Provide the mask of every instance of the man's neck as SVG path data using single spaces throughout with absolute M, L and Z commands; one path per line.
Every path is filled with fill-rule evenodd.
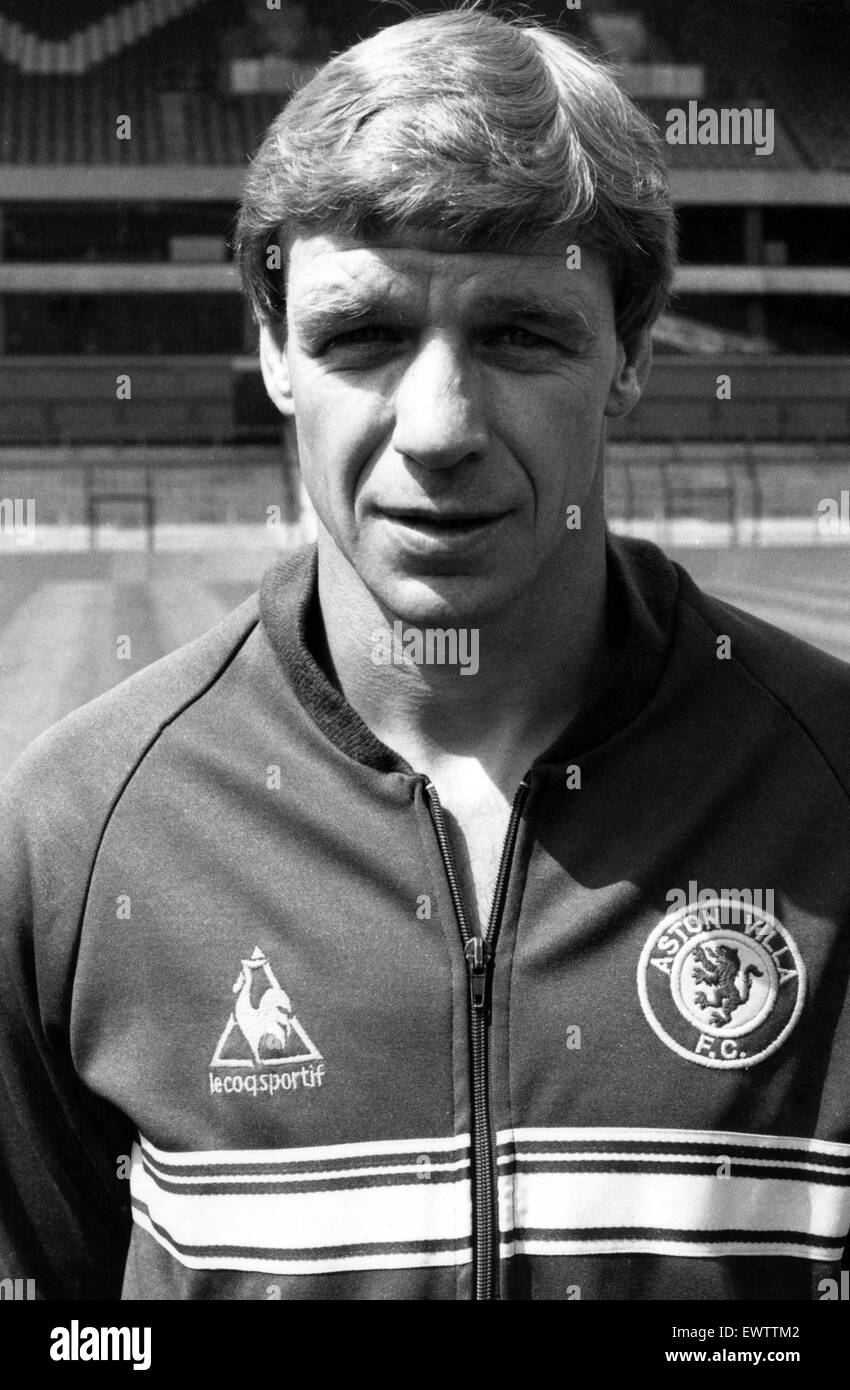
M 571 537 L 570 550 L 556 561 L 525 601 L 467 630 L 467 657 L 477 641 L 478 670 L 465 673 L 463 665 L 417 664 L 403 658 L 405 647 L 412 655 L 408 633 L 426 629 L 399 620 L 380 606 L 327 535 L 319 535 L 319 596 L 332 672 L 349 704 L 379 739 L 436 781 L 465 764 L 485 769 L 488 781 L 510 798 L 531 762 L 551 744 L 605 676 L 613 659 L 606 620 L 606 569 L 604 523 L 595 537 L 583 535 L 581 556 Z M 376 633 L 385 633 L 386 662 L 376 662 Z

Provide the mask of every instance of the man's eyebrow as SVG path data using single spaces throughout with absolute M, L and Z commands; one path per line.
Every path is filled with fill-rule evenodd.
M 405 316 L 404 304 L 393 301 L 391 286 L 357 292 L 344 287 L 328 286 L 307 291 L 299 301 L 295 317 L 298 332 L 306 341 L 315 341 L 325 335 L 362 322 L 370 316 L 391 313 L 401 322 Z M 468 311 L 469 318 L 476 324 L 500 322 L 516 319 L 551 329 L 576 330 L 592 335 L 593 328 L 584 312 L 576 304 L 568 304 L 536 291 L 508 290 L 483 294 L 472 301 Z
M 330 286 L 307 291 L 298 303 L 296 318 L 298 331 L 307 339 L 320 338 L 323 333 L 361 321 L 372 314 L 383 312 L 387 308 L 390 292 L 387 288 L 358 292 L 341 287 Z
M 484 295 L 475 300 L 473 307 L 474 318 L 489 321 L 496 321 L 514 318 L 536 323 L 542 326 L 579 328 L 589 333 L 593 332 L 592 326 L 584 312 L 576 304 L 568 304 L 535 291 L 502 291 Z

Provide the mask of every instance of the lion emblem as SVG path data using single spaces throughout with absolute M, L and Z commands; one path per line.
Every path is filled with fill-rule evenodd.
M 737 1009 L 747 1002 L 750 996 L 753 978 L 763 977 L 764 971 L 752 962 L 741 971 L 740 951 L 722 942 L 712 946 L 700 945 L 693 952 L 694 961 L 693 980 L 695 985 L 706 985 L 706 989 L 697 990 L 693 999 L 700 1009 L 713 1010 L 710 1021 L 716 1027 L 728 1025 Z M 741 989 L 737 984 L 741 975 Z

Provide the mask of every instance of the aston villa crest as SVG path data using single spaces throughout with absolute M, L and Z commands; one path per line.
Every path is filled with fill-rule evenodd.
M 771 913 L 742 902 L 719 898 L 687 905 L 665 916 L 644 945 L 638 969 L 638 988 L 643 1012 L 657 1036 L 674 1052 L 700 1065 L 717 1068 L 743 1068 L 757 1064 L 779 1048 L 793 1029 L 804 1005 L 805 966 L 792 936 Z

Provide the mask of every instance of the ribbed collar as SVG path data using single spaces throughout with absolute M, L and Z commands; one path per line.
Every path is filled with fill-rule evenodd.
M 607 534 L 609 627 L 619 652 L 600 689 L 573 718 L 555 742 L 536 761 L 535 766 L 561 764 L 598 745 L 627 725 L 648 702 L 662 675 L 672 641 L 678 585 L 677 571 L 664 554 L 650 543 Z M 314 544 L 285 555 L 265 572 L 260 589 L 260 619 L 270 644 L 296 696 L 326 738 L 350 758 L 379 770 L 412 773 L 410 766 L 372 733 L 326 674 L 315 655 L 323 646 L 317 575 L 317 548 Z

